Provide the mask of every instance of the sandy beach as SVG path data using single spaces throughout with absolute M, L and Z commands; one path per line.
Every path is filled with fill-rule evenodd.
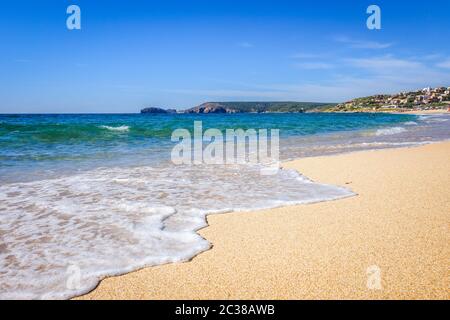
M 213 244 L 213 248 L 197 256 L 189 262 L 150 267 L 124 275 L 103 280 L 95 290 L 79 299 L 360 299 L 450 299 L 450 263 L 450 143 L 446 142 L 411 148 L 368 151 L 326 157 L 306 158 L 287 163 L 284 167 L 293 168 L 315 181 L 348 187 L 359 195 L 342 200 L 259 211 L 208 216 L 209 227 L 202 229 L 199 233 Z M 368 288 L 368 270 L 372 265 L 380 270 L 381 288 Z
M 424 115 L 429 115 L 444 114 L 449 113 L 448 109 L 437 109 L 435 110 L 423 110 L 411 111 L 407 111 L 400 114 Z

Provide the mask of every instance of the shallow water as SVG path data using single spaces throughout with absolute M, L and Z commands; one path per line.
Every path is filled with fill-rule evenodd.
M 450 138 L 449 116 L 444 116 L 299 114 L 253 115 L 96 115 L 0 116 L 0 298 L 31 298 L 36 299 L 67 298 L 89 291 L 104 276 L 124 273 L 145 266 L 187 260 L 210 247 L 209 243 L 194 231 L 205 226 L 205 214 L 276 207 L 284 205 L 332 200 L 354 195 L 351 191 L 343 188 L 315 183 L 291 170 L 280 170 L 274 175 L 262 175 L 259 165 L 225 165 L 176 166 L 170 162 L 170 151 L 174 144 L 170 140 L 171 132 L 177 128 L 192 129 L 193 121 L 202 120 L 205 128 L 269 128 L 280 128 L 281 159 L 287 159 L 308 156 L 333 154 L 359 150 L 401 146 L 411 146 Z

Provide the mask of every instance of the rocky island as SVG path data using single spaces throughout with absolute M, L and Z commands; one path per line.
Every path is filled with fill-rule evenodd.
M 174 109 L 167 109 L 155 107 L 148 107 L 141 110 L 142 115 L 143 114 L 169 114 L 176 113 L 178 112 Z

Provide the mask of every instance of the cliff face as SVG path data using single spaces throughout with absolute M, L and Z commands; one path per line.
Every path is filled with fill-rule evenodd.
M 186 110 L 185 113 L 234 113 L 238 112 L 235 109 L 228 107 L 227 107 L 219 103 L 209 102 L 200 105 L 196 107 Z
M 141 110 L 141 113 L 144 114 L 163 114 L 172 113 L 176 113 L 177 111 L 173 109 L 165 109 L 153 107 L 148 107 L 150 108 L 145 108 Z

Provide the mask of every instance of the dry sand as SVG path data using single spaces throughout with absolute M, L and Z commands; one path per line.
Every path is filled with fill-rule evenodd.
M 209 226 L 199 232 L 214 245 L 212 249 L 199 255 L 189 262 L 147 268 L 122 276 L 105 279 L 93 292 L 80 298 L 89 299 L 338 299 L 410 299 L 450 299 L 450 143 L 441 143 L 412 148 L 368 151 L 336 156 L 303 159 L 287 163 L 285 167 L 294 168 L 316 181 L 350 187 L 359 196 L 336 201 L 253 212 L 208 216 Z M 381 269 L 381 290 L 370 290 L 367 286 L 367 268 L 374 265 Z
M 445 114 L 449 113 L 448 109 L 438 109 L 434 110 L 423 110 L 411 111 L 407 111 L 400 114 L 405 114 L 422 115 L 426 115 L 441 114 Z

